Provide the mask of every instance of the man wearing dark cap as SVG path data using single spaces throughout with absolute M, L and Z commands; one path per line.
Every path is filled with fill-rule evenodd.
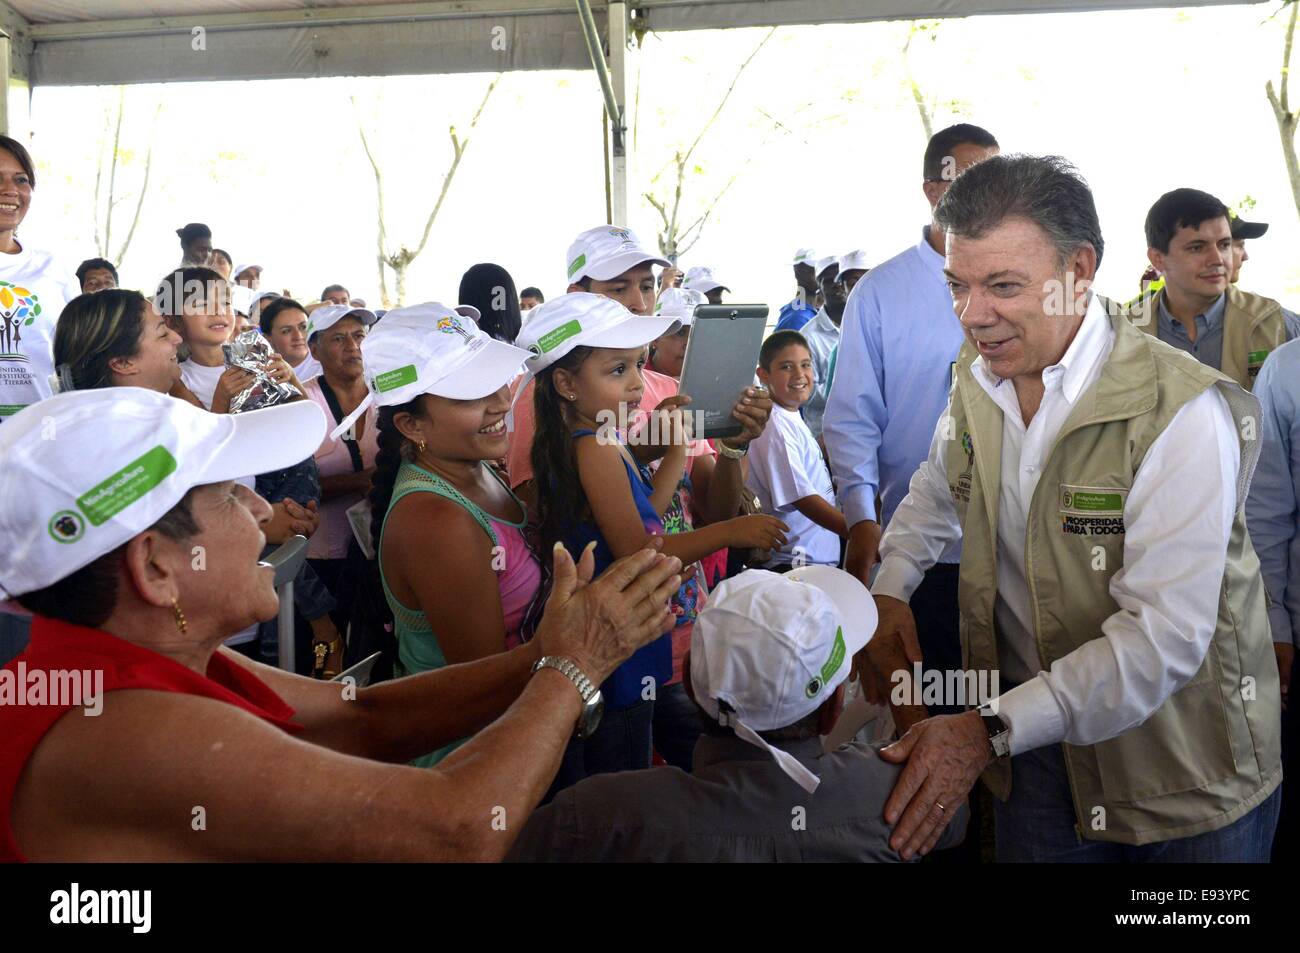
M 1250 389 L 1268 353 L 1300 333 L 1300 319 L 1272 299 L 1240 290 L 1231 283 L 1234 261 L 1234 240 L 1229 209 L 1213 195 L 1196 189 L 1180 188 L 1162 195 L 1147 213 L 1145 228 L 1150 262 L 1166 281 L 1163 290 L 1135 304 L 1128 313 L 1135 325 Z
M 1262 237 L 1268 231 L 1268 223 L 1249 222 L 1236 216 L 1231 216 L 1232 251 L 1233 255 L 1230 282 L 1235 285 L 1238 281 L 1242 265 L 1249 258 L 1245 248 L 1245 241 Z

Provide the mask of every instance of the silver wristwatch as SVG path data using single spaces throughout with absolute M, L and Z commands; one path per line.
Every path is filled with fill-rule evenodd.
M 726 446 L 723 440 L 718 440 L 716 444 L 716 448 L 719 455 L 727 459 L 738 460 L 744 458 L 747 454 L 749 446 L 747 442 L 742 448 L 737 449 Z
M 980 715 L 986 730 L 994 756 L 998 759 L 1004 759 L 1010 755 L 1010 728 L 989 704 L 979 706 L 977 710 Z
M 532 669 L 533 674 L 543 668 L 552 668 L 563 674 L 574 684 L 583 700 L 584 706 L 577 725 L 577 738 L 589 738 L 596 730 L 602 717 L 604 705 L 603 698 L 599 690 L 571 659 L 561 656 L 544 656 L 535 663 Z

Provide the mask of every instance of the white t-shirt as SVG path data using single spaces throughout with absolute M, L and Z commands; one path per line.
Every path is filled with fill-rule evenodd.
M 322 373 L 322 366 L 309 352 L 300 364 L 294 367 L 293 370 L 300 383 L 304 384 L 317 377 Z
M 228 368 L 224 364 L 213 367 L 201 365 L 190 359 L 180 363 L 181 381 L 203 404 L 206 409 L 211 410 L 216 387 L 220 378 Z
M 804 563 L 838 565 L 840 552 L 839 535 L 805 517 L 793 504 L 808 496 L 819 495 L 833 506 L 837 505 L 829 473 L 817 443 L 799 413 L 774 404 L 770 418 L 761 435 L 750 443 L 747 485 L 759 498 L 764 512 L 777 517 L 788 525 L 787 545 L 779 551 L 775 551 L 767 566 L 791 564 L 797 552 L 802 554 Z
M 53 370 L 52 344 L 56 323 L 67 302 L 81 293 L 79 284 L 73 272 L 47 252 L 24 247 L 18 254 L 0 254 L 0 422 L 27 406 L 52 395 L 50 380 Z

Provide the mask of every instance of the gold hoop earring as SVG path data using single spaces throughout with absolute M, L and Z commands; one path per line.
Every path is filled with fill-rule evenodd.
M 421 439 L 418 443 L 418 450 L 421 454 L 426 450 L 426 443 Z
M 176 627 L 181 634 L 186 634 L 187 630 L 187 622 L 185 616 L 176 599 L 173 599 L 172 603 L 174 615 L 174 620 Z

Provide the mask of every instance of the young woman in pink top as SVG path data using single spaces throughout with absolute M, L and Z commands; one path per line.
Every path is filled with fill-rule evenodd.
M 404 404 L 379 407 L 377 421 L 378 449 L 370 494 L 372 533 L 385 595 L 393 613 L 401 674 L 415 674 L 504 652 L 529 639 L 541 609 L 541 568 L 526 539 L 527 510 L 489 464 L 505 454 L 505 417 L 510 405 L 509 387 L 504 385 L 484 397 L 465 401 L 424 393 Z M 462 742 L 456 742 L 413 762 L 430 767 Z

